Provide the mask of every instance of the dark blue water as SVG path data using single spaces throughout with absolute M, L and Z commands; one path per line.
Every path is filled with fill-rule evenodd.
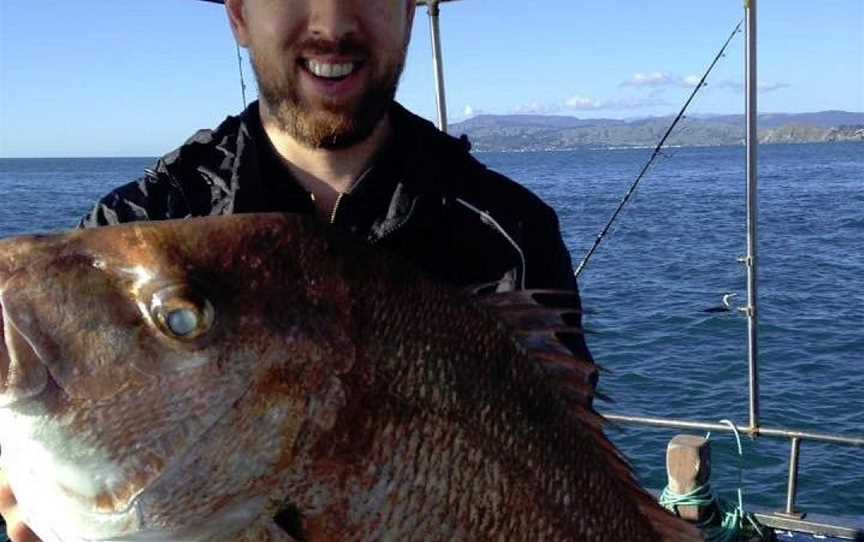
M 702 309 L 719 305 L 723 293 L 737 293 L 742 304 L 746 301 L 746 276 L 736 257 L 746 254 L 744 149 L 740 148 L 675 149 L 654 167 L 614 230 L 588 266 L 580 281 L 588 316 L 589 344 L 598 361 L 611 371 L 601 377 L 601 389 L 617 402 L 599 408 L 611 412 L 715 421 L 726 417 L 743 426 L 748 423 L 746 320 L 733 314 L 707 314 Z M 864 436 L 864 144 L 762 146 L 760 153 L 760 309 L 761 389 L 763 425 Z M 481 161 L 531 187 L 560 212 L 563 235 L 577 264 L 650 154 L 646 149 L 544 153 L 480 154 Z M 71 227 L 102 193 L 139 175 L 152 159 L 68 159 L 0 160 L 0 236 Z M 805 442 L 802 447 L 798 507 L 809 512 L 864 518 L 864 455 L 863 450 Z M 744 501 L 778 509 L 784 504 L 789 449 L 786 441 L 744 440 Z M 630 427 L 610 434 L 635 465 L 644 485 L 660 488 L 665 484 L 665 446 L 674 431 Z M 731 498 L 738 483 L 737 460 L 731 435 L 714 435 L 713 485 L 722 496 Z
M 740 304 L 746 303 L 746 271 L 735 259 L 746 254 L 746 179 L 743 148 L 676 149 L 654 167 L 609 237 L 590 261 L 580 280 L 587 315 L 588 343 L 598 361 L 612 372 L 601 376 L 601 389 L 617 403 L 598 407 L 609 412 L 715 421 L 726 417 L 743 426 L 748 424 L 747 324 L 743 316 L 702 313 L 705 308 L 719 306 L 723 293 L 737 293 Z M 864 144 L 762 146 L 760 151 L 759 226 L 759 267 L 761 410 L 763 425 L 864 436 Z M 483 161 L 530 186 L 559 212 L 563 233 L 576 265 L 586 252 L 652 151 L 644 150 L 549 153 L 482 154 Z M 805 442 L 801 448 L 798 508 L 806 511 L 852 516 L 864 526 L 864 450 Z M 745 441 L 743 483 L 746 502 L 780 509 L 784 507 L 789 451 L 788 442 L 762 439 Z M 644 484 L 659 488 L 665 484 L 665 446 L 674 431 L 630 427 L 610 435 L 634 463 Z M 738 463 L 733 437 L 714 434 L 713 487 L 731 499 L 738 482 Z

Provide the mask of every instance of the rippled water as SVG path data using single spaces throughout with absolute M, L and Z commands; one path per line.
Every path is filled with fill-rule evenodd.
M 738 293 L 737 302 L 746 303 L 746 273 L 736 258 L 746 254 L 744 148 L 674 149 L 652 169 L 611 235 L 594 255 L 580 279 L 592 353 L 610 372 L 601 376 L 601 389 L 616 401 L 598 408 L 609 412 L 713 421 L 728 418 L 743 426 L 748 424 L 747 325 L 745 318 L 730 313 L 708 314 L 702 310 L 720 305 L 723 293 Z M 759 275 L 761 407 L 762 425 L 864 436 L 864 144 L 762 146 L 760 151 L 759 224 Z M 620 150 L 555 153 L 482 154 L 484 162 L 533 188 L 559 212 L 563 232 L 576 265 L 584 255 L 652 151 Z M 852 516 L 864 526 L 864 455 L 860 449 L 805 442 L 801 448 L 798 508 L 806 511 Z M 785 440 L 744 440 L 744 501 L 780 509 L 785 505 L 789 446 Z M 629 427 L 611 436 L 634 462 L 645 485 L 659 488 L 665 484 L 665 446 L 675 431 Z M 731 499 L 739 476 L 733 437 L 714 434 L 712 486 Z
M 737 293 L 742 304 L 746 298 L 746 276 L 736 258 L 746 253 L 744 149 L 740 148 L 672 149 L 652 170 L 611 235 L 593 258 L 580 280 L 586 309 L 590 348 L 608 371 L 601 376 L 601 389 L 616 402 L 599 406 L 603 411 L 715 421 L 725 417 L 745 426 L 748 420 L 746 321 L 737 315 L 704 313 L 705 308 L 718 306 L 723 293 Z M 761 406 L 764 425 L 864 436 L 864 144 L 762 146 L 760 153 L 760 290 Z M 528 185 L 559 211 L 564 237 L 577 264 L 650 154 L 647 149 L 542 153 L 484 153 L 478 157 L 492 167 Z M 71 227 L 98 197 L 114 186 L 138 176 L 152 159 L 101 159 L 0 160 L 0 236 Z M 806 442 L 802 446 L 798 504 L 803 510 L 864 519 L 864 455 L 861 450 Z M 744 440 L 744 501 L 780 509 L 784 503 L 789 450 L 786 441 Z M 674 431 L 630 427 L 610 433 L 634 463 L 644 484 L 659 488 L 665 484 L 665 446 Z M 732 437 L 715 434 L 713 486 L 722 496 L 731 497 L 739 479 Z

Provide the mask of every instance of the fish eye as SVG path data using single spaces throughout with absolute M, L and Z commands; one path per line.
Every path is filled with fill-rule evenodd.
M 199 316 L 195 311 L 185 308 L 170 311 L 165 318 L 165 324 L 174 334 L 181 337 L 189 335 L 195 331 L 199 325 Z
M 171 338 L 186 341 L 192 341 L 200 338 L 211 330 L 214 319 L 214 310 L 212 304 L 204 297 L 194 292 L 188 286 L 176 285 L 163 288 L 154 293 L 151 299 L 150 308 L 151 315 L 160 330 Z

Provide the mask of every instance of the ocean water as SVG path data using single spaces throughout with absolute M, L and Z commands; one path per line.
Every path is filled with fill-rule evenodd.
M 706 421 L 729 419 L 742 426 L 748 425 L 747 320 L 733 313 L 704 313 L 706 308 L 719 306 L 724 293 L 737 293 L 736 303 L 747 304 L 746 269 L 735 259 L 746 254 L 746 191 L 745 150 L 739 147 L 671 149 L 655 165 L 580 278 L 589 346 L 597 361 L 610 371 L 601 375 L 600 388 L 615 404 L 598 404 L 598 411 Z M 864 143 L 761 146 L 759 153 L 759 321 L 761 425 L 864 436 Z M 545 153 L 481 154 L 481 160 L 530 187 L 558 211 L 564 237 L 576 265 L 583 258 L 652 150 L 611 150 Z M 806 512 L 846 516 L 864 528 L 864 450 L 804 441 L 801 448 L 797 508 Z M 785 506 L 789 442 L 764 438 L 743 440 L 744 459 L 740 462 L 732 434 L 712 434 L 712 486 L 723 498 L 734 499 L 740 476 L 745 502 L 779 510 Z M 646 487 L 665 486 L 665 446 L 678 431 L 628 426 L 609 434 L 631 460 Z
M 733 313 L 705 313 L 704 308 L 719 306 L 723 294 L 736 292 L 739 304 L 746 303 L 746 274 L 736 258 L 746 253 L 744 148 L 673 148 L 655 165 L 615 227 L 580 277 L 590 347 L 604 371 L 599 388 L 616 402 L 597 406 L 603 412 L 715 421 L 726 418 L 742 425 L 748 424 L 746 319 Z M 864 143 L 821 145 L 774 145 L 761 147 L 759 202 L 761 401 L 762 425 L 864 436 Z M 588 150 L 571 152 L 481 153 L 477 158 L 530 187 L 558 211 L 563 234 L 576 266 L 647 159 L 651 150 Z M 0 237 L 72 227 L 101 194 L 140 175 L 153 162 L 151 158 L 91 159 L 0 159 Z M 803 511 L 855 518 L 853 523 L 864 524 L 864 449 L 803 442 L 797 507 Z M 784 506 L 789 447 L 787 441 L 743 439 L 744 459 L 739 461 L 731 435 L 714 434 L 712 486 L 721 497 L 732 498 L 741 479 L 745 502 L 778 509 Z M 610 430 L 610 436 L 632 461 L 643 484 L 660 489 L 665 483 L 665 446 L 676 431 L 628 426 Z

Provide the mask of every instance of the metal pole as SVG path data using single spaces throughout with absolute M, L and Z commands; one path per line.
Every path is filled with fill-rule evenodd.
M 748 306 L 744 308 L 748 318 L 749 401 L 749 410 L 750 428 L 754 430 L 754 434 L 758 434 L 759 420 L 758 340 L 757 277 L 757 149 L 758 142 L 757 132 L 757 0 L 745 0 L 746 24 L 746 110 L 747 206 L 747 255 L 744 261 L 747 268 L 748 298 Z
M 448 127 L 443 69 L 443 59 L 441 50 L 439 20 L 440 9 L 439 4 L 440 0 L 427 0 L 427 5 L 429 18 L 433 52 L 433 60 L 435 72 L 436 97 L 438 113 L 438 128 L 442 131 L 446 132 Z
M 791 446 L 787 495 L 786 507 L 784 513 L 787 516 L 800 518 L 804 516 L 795 511 L 795 504 L 797 488 L 799 458 L 801 439 L 796 437 L 791 440 Z
M 651 427 L 659 427 L 663 428 L 725 432 L 731 432 L 730 426 L 724 424 L 702 421 L 625 415 L 603 412 L 599 412 L 605 419 L 623 424 L 633 424 Z M 784 428 L 761 427 L 757 429 L 760 436 L 786 439 L 797 438 L 805 440 L 852 446 L 864 448 L 864 436 L 843 435 L 830 433 L 821 433 Z M 739 433 L 754 435 L 755 431 L 748 427 L 735 425 Z M 832 429 L 832 424 L 825 424 L 828 430 Z

